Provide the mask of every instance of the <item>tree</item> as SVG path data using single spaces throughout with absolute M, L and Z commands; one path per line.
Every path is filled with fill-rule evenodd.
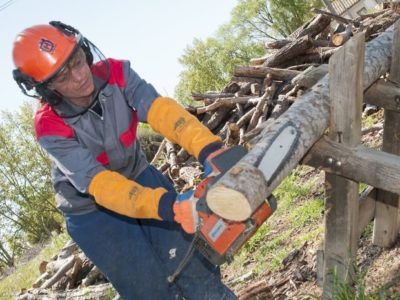
M 3 112 L 0 128 L 0 224 L 7 224 L 7 235 L 12 242 L 12 237 L 26 238 L 30 242 L 37 242 L 46 238 L 54 229 L 60 229 L 61 216 L 54 204 L 54 194 L 51 179 L 49 158 L 36 141 L 33 126 L 34 107 L 25 103 L 19 113 Z M 6 235 L 4 229 L 0 234 Z
M 175 91 L 175 97 L 181 102 L 190 104 L 191 92 L 202 92 L 212 90 L 221 90 L 225 84 L 229 82 L 234 66 L 238 64 L 247 65 L 251 58 L 262 56 L 266 53 L 263 45 L 266 40 L 286 37 L 311 18 L 312 14 L 311 8 L 324 6 L 320 0 L 240 0 L 231 13 L 231 21 L 220 27 L 215 36 L 203 40 L 195 39 L 192 45 L 188 46 L 179 60 L 184 69 L 180 75 L 180 80 Z
M 181 102 L 188 103 L 192 92 L 201 92 L 211 90 L 221 90 L 224 85 L 230 80 L 233 68 L 238 64 L 247 64 L 251 58 L 262 55 L 264 51 L 262 44 L 259 39 L 254 39 L 255 36 L 260 37 L 266 29 L 266 26 L 262 27 L 260 23 L 255 21 L 244 24 L 243 19 L 250 20 L 257 17 L 258 9 L 256 9 L 262 1 L 258 0 L 245 0 L 240 6 L 234 9 L 231 22 L 221 26 L 214 37 L 207 38 L 206 40 L 195 39 L 192 45 L 186 48 L 183 55 L 179 58 L 179 62 L 183 65 L 184 69 L 180 75 L 180 81 L 177 86 L 175 92 L 175 97 Z M 252 4 L 246 7 L 245 3 Z M 238 16 L 247 16 L 242 18 Z
M 241 0 L 238 4 L 233 10 L 231 14 L 232 17 L 230 22 L 230 26 L 242 32 L 247 34 L 248 39 L 251 41 L 257 40 L 263 42 L 267 39 L 276 39 L 276 32 L 272 32 L 272 26 L 274 22 L 273 17 L 265 0 Z
M 313 14 L 311 10 L 313 8 L 321 8 L 324 6 L 321 0 L 268 0 L 268 4 L 272 17 L 274 21 L 272 25 L 272 29 L 279 33 L 284 37 L 288 36 L 312 17 Z

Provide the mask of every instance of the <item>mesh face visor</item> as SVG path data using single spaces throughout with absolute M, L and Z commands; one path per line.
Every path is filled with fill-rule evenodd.
M 94 92 L 92 96 L 90 104 L 86 107 L 81 107 L 73 104 L 65 97 L 55 91 L 51 91 L 46 87 L 49 92 L 55 94 L 60 100 L 52 105 L 57 114 L 64 118 L 70 118 L 78 116 L 83 114 L 87 112 L 90 107 L 94 105 L 97 100 L 98 102 L 98 96 L 100 92 L 106 85 L 109 79 L 110 75 L 110 67 L 108 61 L 97 47 L 85 38 L 81 47 L 85 53 L 87 62 L 89 64 L 91 71 L 95 88 Z M 69 60 L 73 59 L 74 55 L 71 55 L 71 58 Z

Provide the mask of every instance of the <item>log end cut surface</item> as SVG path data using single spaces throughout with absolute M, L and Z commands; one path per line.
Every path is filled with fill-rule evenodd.
M 239 192 L 223 186 L 218 186 L 208 192 L 206 200 L 209 207 L 213 212 L 225 219 L 235 221 L 242 221 L 247 219 L 251 216 L 252 212 L 251 208 L 247 200 L 243 194 Z

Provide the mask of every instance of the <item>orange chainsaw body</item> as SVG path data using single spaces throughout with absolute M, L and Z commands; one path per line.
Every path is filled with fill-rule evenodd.
M 193 194 L 198 200 L 196 207 L 200 220 L 199 232 L 198 233 L 199 237 L 196 241 L 196 248 L 210 261 L 214 264 L 219 265 L 225 262 L 229 262 L 233 260 L 233 256 L 243 245 L 272 214 L 276 207 L 276 200 L 272 195 L 254 211 L 250 218 L 246 220 L 238 222 L 224 219 L 213 212 L 208 208 L 205 197 L 210 186 L 216 181 L 216 177 L 211 176 L 206 178 L 199 184 Z M 233 164 L 247 153 L 242 147 L 236 146 L 228 150 L 229 153 L 225 152 L 225 159 L 223 155 L 213 158 L 213 166 L 214 171 L 220 172 L 218 176 L 222 176 Z

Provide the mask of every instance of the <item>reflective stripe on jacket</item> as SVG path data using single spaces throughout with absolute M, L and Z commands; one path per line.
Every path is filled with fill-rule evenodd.
M 53 164 L 52 176 L 56 195 L 57 207 L 65 213 L 74 214 L 81 214 L 95 210 L 95 201 L 87 194 L 89 184 L 94 176 L 99 172 L 105 169 L 116 171 L 131 179 L 135 179 L 148 165 L 144 154 L 141 150 L 136 135 L 138 122 L 146 122 L 149 108 L 155 98 L 159 96 L 153 86 L 142 79 L 131 69 L 128 61 L 108 59 L 111 69 L 111 75 L 106 86 L 97 96 L 102 109 L 102 117 L 90 110 L 83 114 L 72 118 L 61 118 L 47 103 L 36 113 L 35 120 L 36 135 L 40 144 L 48 153 Z

